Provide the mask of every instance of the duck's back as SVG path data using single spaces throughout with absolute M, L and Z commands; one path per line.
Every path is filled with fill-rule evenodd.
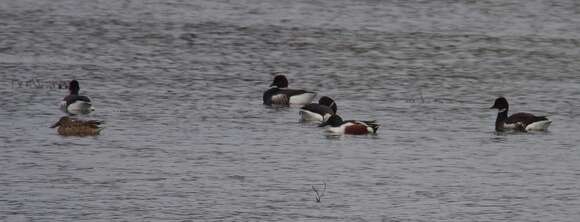
M 67 126 L 63 126 L 59 127 L 57 131 L 58 131 L 59 135 L 66 136 L 91 136 L 98 135 L 103 128 L 98 127 L 95 125 L 71 125 Z
M 548 120 L 545 116 L 536 116 L 532 114 L 523 112 L 519 112 L 521 113 L 516 113 L 510 116 L 506 119 L 506 123 L 508 124 L 521 123 L 525 125 L 528 125 L 535 122 L 541 121 Z
M 310 103 L 303 106 L 301 109 L 307 110 L 312 112 L 324 115 L 325 114 L 334 114 L 334 112 L 330 107 L 323 105 L 314 103 Z
M 316 95 L 316 93 L 306 91 L 306 90 L 291 89 L 271 88 L 264 93 L 263 98 L 264 104 L 269 105 L 288 105 L 292 104 L 297 105 L 301 105 L 310 103 Z
M 528 131 L 542 131 L 547 130 L 551 123 L 551 121 L 544 116 L 536 116 L 532 114 L 520 112 L 512 115 L 506 120 L 506 124 L 515 124 L 517 129 L 517 130 Z

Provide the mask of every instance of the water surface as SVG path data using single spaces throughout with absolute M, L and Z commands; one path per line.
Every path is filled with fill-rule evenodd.
M 259 0 L 225 1 L 71 1 L 0 1 L 0 140 L 0 221 L 578 221 L 580 217 L 580 154 L 578 133 L 580 112 L 580 20 L 578 3 L 571 1 L 546 2 L 512 1 L 297 1 L 284 2 Z M 332 137 L 314 125 L 298 123 L 298 107 L 274 108 L 262 106 L 261 96 L 275 73 L 286 73 L 293 87 L 308 89 L 336 99 L 340 114 L 347 119 L 375 119 L 382 125 L 377 135 Z M 98 137 L 61 137 L 48 127 L 62 116 L 57 103 L 68 93 L 57 85 L 74 78 L 80 81 L 81 93 L 91 97 L 97 110 L 86 118 L 106 120 L 106 129 Z M 525 134 L 496 134 L 493 129 L 496 112 L 488 109 L 497 96 L 507 96 L 513 112 L 522 111 L 550 115 L 553 124 L 548 132 Z M 326 182 L 327 190 L 320 203 L 315 202 L 312 186 L 320 188 Z

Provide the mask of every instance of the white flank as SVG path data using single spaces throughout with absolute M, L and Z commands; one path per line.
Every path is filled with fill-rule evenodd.
M 337 127 L 328 127 L 326 131 L 333 134 L 344 134 L 345 132 L 346 127 L 353 125 L 353 123 L 345 123 L 347 124 L 343 124 Z
M 368 126 L 367 127 L 367 131 L 371 133 L 375 133 L 374 129 L 372 127 Z
M 291 96 L 289 102 L 290 104 L 295 105 L 303 105 L 311 103 L 314 98 L 316 95 L 316 93 L 303 93 L 303 94 Z
M 68 106 L 66 110 L 69 113 L 77 115 L 80 114 L 87 114 L 95 110 L 91 103 L 86 102 L 82 101 L 76 101 Z
M 323 122 L 324 119 L 320 114 L 312 112 L 308 110 L 301 109 L 299 112 L 299 113 L 301 117 L 301 121 L 308 122 Z
M 532 123 L 526 126 L 525 130 L 528 131 L 545 131 L 549 127 L 552 122 L 551 120 L 542 120 L 544 121 L 540 121 Z
M 332 115 L 328 113 L 326 114 L 325 114 L 323 118 L 323 122 L 329 121 L 328 120 Z

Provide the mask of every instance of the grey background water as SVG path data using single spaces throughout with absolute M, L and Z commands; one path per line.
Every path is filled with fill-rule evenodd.
M 0 0 L 0 170 L 0 221 L 517 221 L 580 221 L 580 154 L 578 133 L 580 112 L 580 4 L 576 1 L 381 1 L 365 0 L 277 1 L 258 0 L 180 1 Z M 382 125 L 377 136 L 330 137 L 314 125 L 298 123 L 298 108 L 268 108 L 261 105 L 261 95 L 276 72 L 286 73 L 293 87 L 309 89 L 336 99 L 341 116 L 351 119 L 377 119 Z M 57 104 L 68 91 L 57 88 L 55 82 L 79 79 L 82 93 L 91 97 L 97 110 L 88 117 L 108 122 L 101 136 L 84 138 L 62 137 L 48 127 L 62 116 Z M 487 109 L 500 94 L 509 98 L 511 110 L 551 115 L 553 122 L 549 132 L 528 134 L 495 134 L 493 128 L 496 112 Z M 312 186 L 320 187 L 325 182 L 328 188 L 320 203 L 315 203 Z

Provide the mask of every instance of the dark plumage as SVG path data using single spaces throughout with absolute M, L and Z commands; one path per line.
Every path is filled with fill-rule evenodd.
M 490 109 L 498 109 L 498 113 L 495 124 L 495 130 L 499 132 L 511 129 L 519 131 L 540 130 L 546 130 L 551 122 L 546 116 L 536 116 L 532 114 L 523 112 L 518 113 L 508 116 L 509 106 L 508 101 L 504 97 L 500 97 L 495 100 L 494 104 Z
M 303 106 L 299 112 L 302 121 L 313 121 L 324 122 L 332 115 L 336 114 L 337 110 L 337 106 L 335 101 L 328 97 L 324 96 L 319 99 L 318 103 L 311 103 Z
M 288 82 L 287 78 L 283 75 L 277 75 L 274 79 L 269 90 L 265 91 L 263 95 L 263 103 L 266 105 L 285 105 L 296 104 L 300 105 L 310 103 L 316 95 L 316 93 L 298 89 L 288 89 Z
M 80 89 L 79 84 L 77 80 L 72 80 L 69 84 L 69 95 L 65 96 L 62 101 L 60 105 L 61 110 L 66 113 L 73 114 L 87 114 L 93 111 L 94 109 L 92 106 L 91 100 L 88 97 L 79 95 L 79 91 Z

